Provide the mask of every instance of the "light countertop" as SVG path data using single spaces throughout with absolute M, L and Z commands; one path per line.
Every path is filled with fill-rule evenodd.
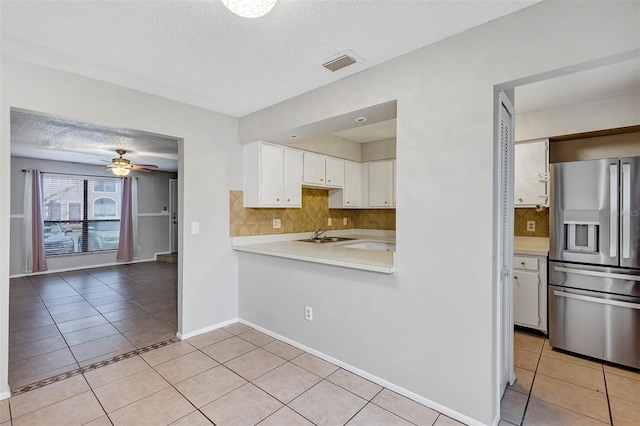
M 350 268 L 390 274 L 395 273 L 395 253 L 391 251 L 374 250 L 342 247 L 343 245 L 366 241 L 372 241 L 390 243 L 395 243 L 395 235 L 373 235 L 366 233 L 332 232 L 328 236 L 342 236 L 355 239 L 347 241 L 321 244 L 301 241 L 299 239 L 309 238 L 309 233 L 299 234 L 292 234 L 289 240 L 271 241 L 267 238 L 264 242 L 254 239 L 234 239 L 232 246 L 234 250 L 325 264 Z
M 540 256 L 548 256 L 549 250 L 549 237 L 536 237 L 518 236 L 514 236 L 514 250 L 515 254 L 525 255 Z

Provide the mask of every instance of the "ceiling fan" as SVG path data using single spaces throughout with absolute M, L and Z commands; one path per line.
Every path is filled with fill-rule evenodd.
M 119 176 L 127 176 L 131 170 L 141 171 L 146 172 L 152 172 L 159 167 L 158 166 L 149 164 L 133 164 L 127 159 L 122 157 L 128 152 L 125 150 L 119 149 L 115 151 L 119 154 L 119 158 L 113 158 L 110 164 L 107 165 L 108 169 L 109 167 L 113 173 Z M 107 162 L 109 161 L 103 160 L 101 160 Z

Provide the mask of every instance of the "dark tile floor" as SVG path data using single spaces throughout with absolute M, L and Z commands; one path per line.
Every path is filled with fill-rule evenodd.
M 10 280 L 9 386 L 13 389 L 65 372 L 116 356 L 123 353 L 175 337 L 177 329 L 177 263 L 146 262 L 135 264 L 16 278 Z

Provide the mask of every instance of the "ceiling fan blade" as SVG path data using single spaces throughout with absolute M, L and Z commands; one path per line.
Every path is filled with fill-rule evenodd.
M 135 171 L 146 172 L 150 172 L 152 173 L 156 171 L 157 170 L 154 170 L 142 167 L 134 167 L 133 170 Z
M 157 165 L 147 164 L 134 164 L 134 167 L 154 168 L 158 168 L 158 166 Z

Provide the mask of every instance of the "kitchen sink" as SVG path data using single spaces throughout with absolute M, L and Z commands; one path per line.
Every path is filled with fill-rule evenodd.
M 324 237 L 320 238 L 314 238 L 299 240 L 300 241 L 304 242 L 321 243 L 319 244 L 325 243 L 329 243 L 354 240 L 356 238 L 338 237 Z

